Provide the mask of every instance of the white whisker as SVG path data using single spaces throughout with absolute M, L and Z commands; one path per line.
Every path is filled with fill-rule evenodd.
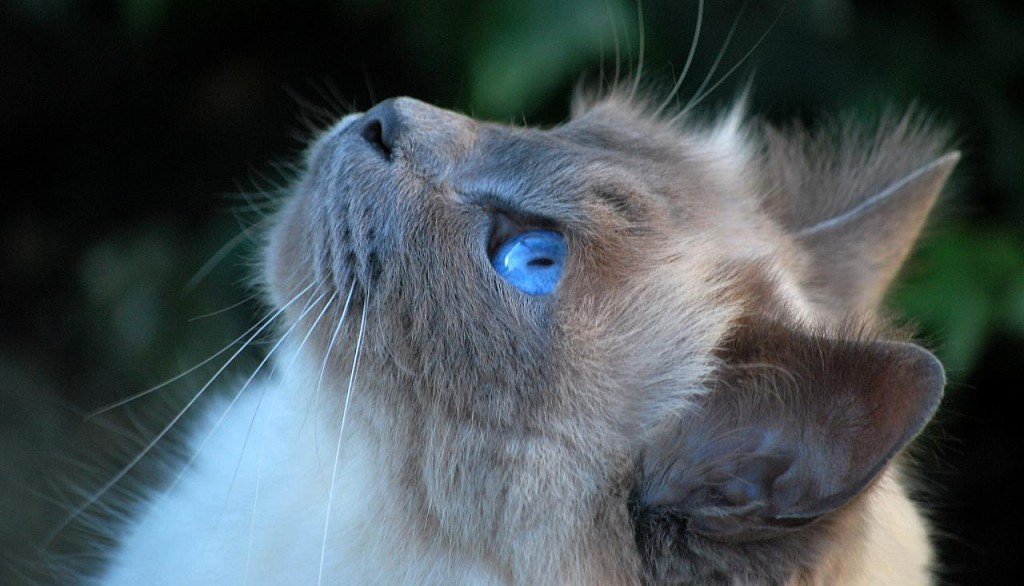
M 354 280 L 350 287 L 341 315 L 333 332 L 327 349 L 324 356 L 315 389 L 314 396 L 311 401 L 310 409 L 313 409 L 318 402 L 318 398 L 328 361 L 341 329 L 347 316 L 355 287 Z M 307 417 L 304 417 L 302 426 L 300 424 L 300 430 L 304 425 Z
M 243 585 L 248 585 L 248 580 L 250 567 L 251 555 L 255 531 L 256 513 L 261 481 L 261 475 L 264 458 L 266 444 L 265 429 L 263 434 L 261 434 L 260 449 L 257 465 L 253 500 L 250 517 L 250 534 L 247 544 L 244 571 Z M 271 408 L 271 413 L 273 413 L 273 408 L 276 404 L 276 399 L 280 397 L 280 394 L 276 394 L 274 404 Z
M 343 410 L 336 448 L 335 458 L 333 467 L 325 517 L 317 585 L 322 583 L 327 538 L 338 466 L 345 424 L 361 352 L 365 329 L 366 316 L 370 298 L 368 293 L 364 299 L 363 311 L 361 316 L 359 329 Z
M 240 232 L 223 245 L 214 253 L 212 257 L 203 264 L 189 280 L 182 289 L 187 292 L 192 291 L 211 273 L 214 268 L 236 248 L 250 236 L 248 229 L 243 228 Z
M 257 292 L 252 294 L 237 302 L 217 310 L 195 316 L 189 319 L 189 323 L 204 319 L 224 313 L 241 306 L 261 296 L 261 293 Z
M 292 304 L 303 294 L 311 288 L 311 284 L 285 304 L 260 326 L 246 341 L 215 373 L 157 435 L 135 456 L 96 492 L 83 503 L 77 507 L 49 533 L 43 543 L 49 545 L 67 526 L 101 498 L 131 470 L 137 465 L 186 413 L 195 404 L 205 391 L 233 361 L 239 355 L 247 348 L 249 344 Z
M 181 471 L 167 489 L 169 491 L 174 488 L 195 461 L 219 428 L 233 407 L 263 367 L 270 359 L 283 342 L 288 338 L 294 329 L 298 326 L 302 318 L 327 294 L 323 292 L 320 296 L 310 302 L 297 319 L 276 342 L 236 393 L 231 400 L 208 434 L 193 453 Z M 262 392 L 249 427 L 250 432 L 261 402 L 262 402 Z M 249 435 L 247 432 L 242 448 L 243 454 L 248 441 Z M 233 481 L 229 487 L 228 494 L 230 494 Z M 236 466 L 235 475 L 238 471 L 238 466 Z
M 158 384 L 119 400 L 87 414 L 84 419 L 89 420 L 161 389 L 179 380 L 192 373 L 227 351 L 241 340 L 258 328 L 262 331 L 267 325 L 282 313 L 283 309 L 270 313 L 222 348 L 207 358 L 177 375 Z M 293 301 L 307 292 L 307 291 L 315 285 L 311 284 L 296 295 L 292 300 Z
M 244 579 L 244 584 L 248 583 L 251 555 L 255 531 L 255 521 L 260 488 L 262 467 L 263 465 L 266 441 L 264 434 L 261 438 L 260 452 L 257 464 L 255 488 L 250 518 L 250 534 L 247 546 Z M 294 352 L 291 360 L 286 370 L 290 370 L 312 333 L 318 326 L 330 306 L 338 297 L 335 292 L 330 298 L 316 318 Z M 274 414 L 277 401 L 281 398 L 281 393 L 277 393 L 269 411 Z
M 341 329 L 347 316 L 355 287 L 354 280 L 350 287 L 342 313 L 334 329 L 323 359 L 315 388 L 314 394 L 304 415 L 299 427 L 300 432 L 304 429 L 309 417 L 309 413 L 315 410 L 318 404 L 320 391 L 328 362 L 338 338 Z M 319 439 L 317 423 L 314 423 L 313 439 L 314 449 L 317 461 L 320 461 Z M 318 466 L 317 470 L 320 472 L 322 467 Z
M 310 301 L 303 310 L 297 319 L 277 341 L 236 393 L 210 431 L 194 452 L 166 491 L 170 492 L 187 472 L 224 421 L 245 390 L 281 345 L 291 334 L 301 321 L 327 293 L 321 293 L 317 298 Z M 258 399 L 247 429 L 231 479 L 225 492 L 223 502 L 213 526 L 219 526 L 223 513 L 226 509 L 240 470 L 255 421 L 261 407 L 266 391 L 265 384 L 260 391 Z
M 700 85 L 695 91 L 693 95 L 700 95 L 714 76 L 731 42 L 740 21 L 749 1 L 745 1 L 738 12 L 732 23 L 724 41 L 716 56 L 716 57 Z
M 695 55 L 700 37 L 702 26 L 704 7 L 704 0 L 699 0 L 697 16 L 694 32 L 689 51 L 683 70 L 679 76 L 672 89 L 653 114 L 653 117 L 657 117 L 672 101 L 676 97 L 679 90 L 687 75 Z
M 630 93 L 630 99 L 635 98 L 637 92 L 642 78 L 644 62 L 645 40 L 645 36 L 642 1 L 638 0 L 636 2 L 637 9 L 638 39 L 638 56 L 637 69 L 634 76 L 634 79 Z
M 259 490 L 263 467 L 263 456 L 266 446 L 265 430 L 261 435 L 259 453 L 259 458 L 256 463 L 256 489 L 253 495 L 253 505 L 249 520 L 249 542 L 246 548 L 246 567 L 244 584 L 249 584 L 249 571 L 253 545 L 256 534 L 256 506 L 259 500 Z M 285 370 L 290 370 L 298 357 L 310 336 L 327 314 L 328 309 L 338 298 L 337 292 L 331 296 L 318 314 L 292 355 L 292 359 Z M 281 392 L 274 395 L 273 402 L 270 406 L 270 413 L 274 413 L 275 406 L 281 398 Z
M 702 94 L 694 96 L 690 101 L 673 119 L 674 120 L 683 116 L 699 104 L 733 74 L 754 52 L 771 32 L 781 18 L 783 11 L 781 7 L 779 12 L 767 29 L 758 39 L 750 49 L 742 56 L 740 60 L 715 83 L 707 90 Z
M 319 314 L 318 314 L 310 328 L 301 341 L 288 364 L 286 370 L 290 370 L 300 354 L 302 349 L 330 307 L 338 298 L 337 294 L 335 292 L 328 300 Z

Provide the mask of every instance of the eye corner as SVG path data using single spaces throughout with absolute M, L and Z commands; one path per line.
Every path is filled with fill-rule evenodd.
M 488 204 L 483 207 L 485 211 L 490 217 L 490 223 L 487 241 L 487 255 L 492 258 L 498 248 L 514 237 L 525 232 L 536 231 L 550 231 L 562 235 L 562 228 L 554 221 L 543 217 L 520 212 L 496 205 Z
M 510 239 L 525 230 L 523 226 L 517 222 L 508 214 L 491 206 L 486 206 L 485 210 L 489 215 L 490 219 L 489 228 L 487 239 L 487 254 L 488 258 L 493 258 L 498 248 Z

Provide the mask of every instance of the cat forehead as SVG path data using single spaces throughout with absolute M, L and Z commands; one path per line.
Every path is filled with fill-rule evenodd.
M 471 145 L 461 156 L 438 162 L 450 172 L 446 178 L 456 190 L 532 205 L 558 199 L 565 202 L 596 201 L 609 206 L 635 221 L 654 213 L 681 219 L 703 216 L 709 221 L 719 211 L 724 199 L 749 192 L 749 176 L 756 168 L 749 153 L 749 142 L 731 118 L 702 128 L 687 129 L 627 105 L 605 102 L 583 111 L 565 123 L 548 129 L 480 123 L 465 126 L 465 141 Z M 421 115 L 416 123 L 429 125 L 429 118 Z M 462 116 L 446 111 L 436 116 Z
M 648 170 L 661 166 L 668 172 L 699 174 L 701 163 L 706 163 L 708 158 L 721 158 L 725 154 L 742 155 L 747 148 L 746 141 L 739 130 L 738 116 L 730 116 L 705 128 L 687 128 L 675 121 L 645 112 L 642 106 L 612 100 L 597 103 L 585 110 L 578 112 L 566 123 L 547 129 L 488 124 L 480 124 L 475 144 L 477 154 L 494 162 L 504 163 L 506 169 L 520 171 L 533 165 L 552 170 L 571 172 L 616 167 L 622 170 Z
M 641 179 L 666 175 L 700 175 L 703 169 L 726 160 L 732 165 L 749 163 L 749 143 L 740 131 L 740 109 L 717 122 L 701 127 L 680 124 L 675 120 L 652 114 L 641 100 L 611 95 L 585 106 L 578 106 L 567 122 L 548 129 L 481 122 L 461 114 L 406 97 L 395 98 L 385 101 L 390 125 L 405 138 L 405 147 L 422 171 L 432 175 L 446 175 L 457 168 L 466 177 L 474 172 L 509 175 L 532 171 L 549 175 L 574 174 L 580 179 L 604 179 L 603 173 L 613 170 L 620 176 Z M 311 153 L 327 154 L 332 157 L 345 155 L 333 148 L 323 148 L 360 120 L 361 113 L 345 117 L 314 144 Z M 320 167 L 325 158 L 312 156 L 306 161 Z

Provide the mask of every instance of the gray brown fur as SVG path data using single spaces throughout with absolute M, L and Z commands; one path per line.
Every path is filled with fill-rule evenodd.
M 406 98 L 385 102 L 369 112 L 392 120 L 386 154 L 359 135 L 364 117 L 326 131 L 309 150 L 306 173 L 272 230 L 265 273 L 273 298 L 281 304 L 313 281 L 343 297 L 354 282 L 356 310 L 368 303 L 368 326 L 360 366 L 361 392 L 353 396 L 351 415 L 372 431 L 404 496 L 409 538 L 446 545 L 454 558 L 481 559 L 514 583 L 828 583 L 852 574 L 843 552 L 858 552 L 871 516 L 863 512 L 879 477 L 894 477 L 893 457 L 928 419 L 943 386 L 921 349 L 888 338 L 877 314 L 880 296 L 902 263 L 953 165 L 953 158 L 880 206 L 856 214 L 831 236 L 813 228 L 852 209 L 942 155 L 947 136 L 913 115 L 865 131 L 850 126 L 823 133 L 777 129 L 746 119 L 740 108 L 712 122 L 674 124 L 652 116 L 642 102 L 614 93 L 595 100 L 580 99 L 571 121 L 548 130 L 487 124 Z M 738 393 L 752 410 L 774 403 L 760 394 L 780 393 L 814 403 L 807 416 L 833 408 L 833 396 L 867 384 L 881 406 L 888 386 L 913 389 L 908 416 L 863 424 L 883 429 L 904 425 L 880 450 L 880 468 L 859 479 L 856 493 L 797 528 L 728 542 L 687 531 L 684 508 L 670 498 L 647 502 L 655 485 L 663 493 L 674 488 L 653 479 L 680 462 L 693 461 L 693 418 Z M 495 208 L 552 222 L 564 233 L 570 250 L 565 274 L 555 295 L 538 299 L 521 294 L 495 275 L 486 256 L 490 213 Z M 328 388 L 344 388 L 358 323 L 351 319 L 331 357 Z M 807 365 L 822 347 L 834 349 L 836 372 L 853 375 L 874 368 L 893 377 L 863 377 L 817 386 L 805 384 L 831 376 L 831 364 Z M 774 362 L 777 373 L 748 379 L 736 374 L 745 362 Z M 313 355 L 326 353 L 331 327 L 318 329 Z M 747 423 L 724 407 L 718 425 Z M 680 487 L 700 479 L 680 472 Z M 849 359 L 848 349 L 875 349 Z M 898 366 L 905 349 L 913 367 Z

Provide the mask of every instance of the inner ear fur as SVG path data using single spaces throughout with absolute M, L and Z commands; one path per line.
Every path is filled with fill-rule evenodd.
M 779 323 L 767 321 L 743 328 L 722 353 L 722 364 L 714 386 L 695 412 L 672 425 L 644 450 L 637 500 L 642 509 L 661 518 L 682 519 L 688 531 L 720 540 L 761 540 L 803 526 L 846 506 L 869 487 L 892 460 L 925 426 L 939 404 L 944 386 L 944 368 L 930 352 L 911 343 L 854 337 L 842 338 L 804 331 Z

